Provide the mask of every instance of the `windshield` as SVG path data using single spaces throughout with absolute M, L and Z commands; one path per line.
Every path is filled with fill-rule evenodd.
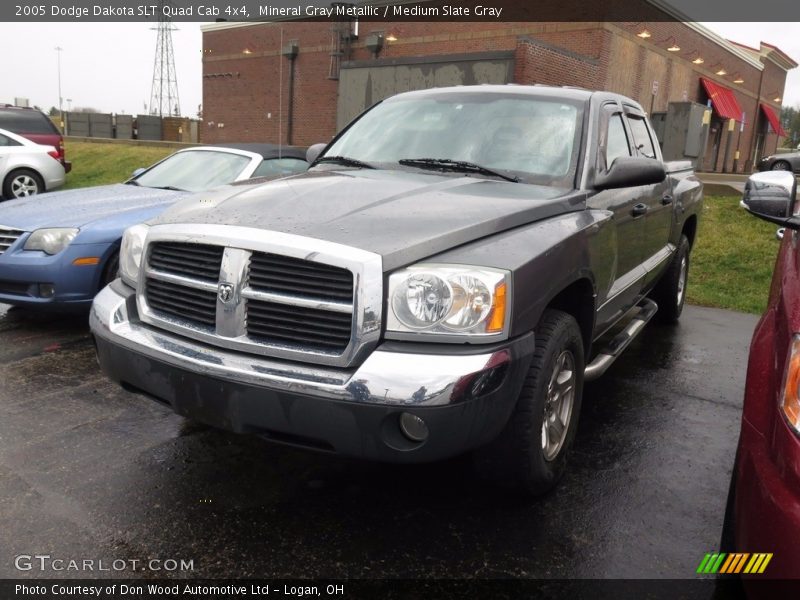
M 365 114 L 346 131 L 324 154 L 330 157 L 347 157 L 385 168 L 392 168 L 402 161 L 424 158 L 443 159 L 468 162 L 533 183 L 572 187 L 574 183 L 582 120 L 582 103 L 523 94 L 499 94 L 491 92 L 479 91 L 458 93 L 449 92 L 421 97 L 400 97 L 383 102 Z
M 250 157 L 229 152 L 196 150 L 180 152 L 172 155 L 133 179 L 139 185 L 149 187 L 185 190 L 196 192 L 205 190 L 234 181 L 251 161 Z

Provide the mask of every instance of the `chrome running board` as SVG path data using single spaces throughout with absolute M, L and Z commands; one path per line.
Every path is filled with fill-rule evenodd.
M 590 364 L 585 367 L 584 381 L 591 381 L 601 376 L 613 363 L 652 318 L 658 310 L 657 304 L 649 298 L 645 298 L 637 305 L 640 310 L 631 320 L 624 330 L 614 337 L 595 357 Z

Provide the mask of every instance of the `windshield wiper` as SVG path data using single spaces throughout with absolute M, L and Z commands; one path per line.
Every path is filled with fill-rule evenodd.
M 187 191 L 187 190 L 173 186 L 149 186 L 147 187 L 152 187 L 154 189 L 159 189 L 173 191 Z
M 333 163 L 360 168 L 367 168 L 372 169 L 376 168 L 372 165 L 363 161 L 354 158 L 343 156 L 326 156 L 318 159 L 316 163 L 324 163 L 326 162 Z
M 414 158 L 412 159 L 402 159 L 398 161 L 400 165 L 409 166 L 415 166 L 423 168 L 439 169 L 460 172 L 469 172 L 498 177 L 511 182 L 518 182 L 520 178 L 507 175 L 475 163 L 441 158 Z

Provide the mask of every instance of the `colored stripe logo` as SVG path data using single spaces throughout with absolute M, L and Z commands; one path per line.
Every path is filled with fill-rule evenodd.
M 701 574 L 763 574 L 774 553 L 710 553 L 705 555 L 697 569 L 696 573 Z

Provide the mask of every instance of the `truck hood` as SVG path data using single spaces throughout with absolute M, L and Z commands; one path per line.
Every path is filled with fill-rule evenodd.
M 27 231 L 48 227 L 81 227 L 91 222 L 125 211 L 171 203 L 188 194 L 188 192 L 175 191 L 121 184 L 108 185 L 47 193 L 0 203 L 0 225 Z
M 169 208 L 155 220 L 153 224 L 214 224 L 244 226 L 310 237 L 338 243 L 381 254 L 385 270 L 390 270 L 488 235 L 546 218 L 585 208 L 585 192 L 466 176 L 441 175 L 402 171 L 363 170 L 315 171 L 257 186 L 248 186 L 197 194 Z

